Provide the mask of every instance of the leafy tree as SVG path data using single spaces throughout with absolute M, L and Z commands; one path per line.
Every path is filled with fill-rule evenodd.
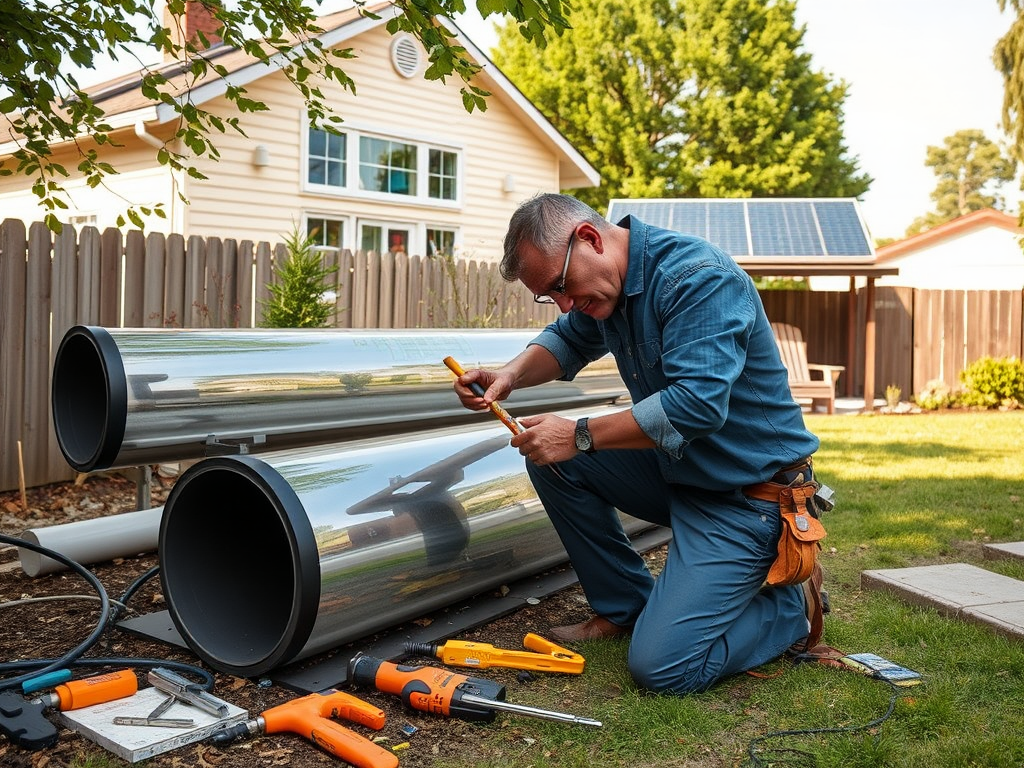
M 925 165 L 932 168 L 939 180 L 931 196 L 936 205 L 936 210 L 916 219 L 907 230 L 908 237 L 968 213 L 990 207 L 1002 209 L 1005 204 L 1001 196 L 990 190 L 993 184 L 1011 181 L 1016 173 L 1016 161 L 1004 155 L 1002 149 L 984 136 L 981 130 L 962 130 L 944 139 L 944 147 L 928 146 Z
M 509 27 L 502 28 L 494 55 L 496 63 L 603 175 L 600 189 L 580 191 L 579 196 L 599 209 L 612 197 L 858 196 L 866 191 L 871 181 L 848 156 L 842 133 L 842 109 L 847 87 L 812 69 L 810 54 L 802 51 L 803 29 L 795 26 L 793 0 L 578 0 L 571 13 L 572 33 L 552 40 L 539 54 Z
M 1024 0 L 997 0 L 1001 12 L 1005 12 L 1008 6 L 1015 12 L 1016 16 L 1006 34 L 998 41 L 994 50 L 993 59 L 997 70 L 1003 75 L 1004 83 L 1003 109 L 1002 113 L 1003 127 L 1013 140 L 1012 154 L 1017 159 L 1024 159 L 1024 78 Z
M 52 160 L 51 143 L 74 142 L 79 146 L 79 170 L 93 187 L 117 169 L 99 159 L 96 149 L 80 140 L 88 134 L 98 145 L 115 145 L 114 130 L 86 88 L 81 87 L 76 71 L 92 69 L 106 60 L 137 60 L 136 50 L 142 45 L 178 62 L 186 78 L 185 94 L 177 90 L 167 67 L 143 68 L 142 93 L 175 109 L 181 120 L 176 136 L 193 156 L 219 156 L 211 137 L 230 129 L 241 131 L 237 118 L 221 119 L 189 101 L 186 91 L 212 72 L 224 76 L 225 68 L 203 54 L 210 41 L 202 32 L 184 43 L 180 32 L 187 4 L 193 0 L 165 0 L 171 26 L 166 25 L 152 0 L 6 0 L 0 7 L 0 111 L 7 123 L 7 134 L 19 144 L 11 159 L 0 163 L 0 175 L 23 174 L 30 177 L 51 229 L 61 229 L 55 209 L 65 208 L 62 181 L 70 175 L 67 169 Z M 353 55 L 349 49 L 326 50 L 317 36 L 316 9 L 323 0 L 194 0 L 203 3 L 220 25 L 214 34 L 262 63 L 278 60 L 289 81 L 305 98 L 311 123 L 329 128 L 341 120 L 325 101 L 321 83 L 333 81 L 354 92 L 355 84 L 338 64 Z M 409 32 L 423 43 L 430 62 L 424 77 L 443 81 L 452 74 L 464 80 L 463 101 L 466 110 L 485 109 L 488 93 L 471 82 L 478 69 L 439 18 L 465 12 L 465 0 L 396 0 L 394 14 L 386 23 L 389 33 Z M 543 48 L 551 32 L 559 36 L 568 26 L 565 14 L 569 0 L 475 0 L 481 16 L 509 16 L 524 41 Z M 201 178 L 187 155 L 166 146 L 155 150 L 160 164 Z M 241 113 L 267 110 L 266 104 L 247 97 L 244 87 L 228 85 L 225 95 Z M 353 0 L 362 14 L 375 17 L 364 0 Z M 129 210 L 128 217 L 141 228 L 140 211 Z
M 304 235 L 296 224 L 290 233 L 284 236 L 285 256 L 276 261 L 273 267 L 274 281 L 267 285 L 272 297 L 264 306 L 261 326 L 269 328 L 309 328 L 324 327 L 334 311 L 334 303 L 324 296 L 332 287 L 328 280 L 339 268 L 325 266 L 320 253 L 314 248 L 317 241 L 315 233 Z

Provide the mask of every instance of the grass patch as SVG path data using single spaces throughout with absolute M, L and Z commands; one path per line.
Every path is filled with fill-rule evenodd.
M 983 543 L 1024 540 L 1024 412 L 934 414 L 898 417 L 808 416 L 808 425 L 823 441 L 815 460 L 820 479 L 837 490 L 838 506 L 824 518 L 828 532 L 823 560 L 834 612 L 826 618 L 825 641 L 848 652 L 872 651 L 924 673 L 924 684 L 900 691 L 891 718 L 869 730 L 787 736 L 762 743 L 763 764 L 828 768 L 935 768 L 1021 768 L 1024 758 L 1024 643 L 997 635 L 989 628 L 941 616 L 932 609 L 909 606 L 889 595 L 860 590 L 862 570 L 963 561 L 1022 580 L 1024 569 L 1018 562 L 984 560 Z M 580 646 L 588 667 L 581 677 L 546 676 L 515 693 L 516 702 L 594 717 L 604 722 L 604 728 L 592 729 L 518 717 L 499 718 L 499 727 L 485 729 L 471 753 L 451 754 L 442 763 L 453 768 L 486 768 L 510 765 L 539 768 L 608 767 L 731 767 L 748 764 L 749 742 L 772 731 L 857 728 L 884 715 L 893 691 L 885 684 L 851 673 L 810 665 L 794 667 L 779 661 L 761 671 L 786 670 L 770 680 L 739 675 L 702 694 L 687 697 L 655 696 L 637 690 L 625 668 L 627 641 L 602 641 Z

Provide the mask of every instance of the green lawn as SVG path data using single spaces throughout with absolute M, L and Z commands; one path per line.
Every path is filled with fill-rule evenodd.
M 481 728 L 480 741 L 442 761 L 451 767 L 718 766 L 758 765 L 852 768 L 871 766 L 1021 768 L 1024 764 L 1024 641 L 1002 638 L 986 627 L 943 617 L 933 610 L 908 606 L 892 596 L 860 590 L 861 570 L 965 561 L 1024 581 L 1024 564 L 983 559 L 983 543 L 1024 540 L 1024 411 L 1006 413 L 956 413 L 897 416 L 808 416 L 808 425 L 823 441 L 815 460 L 819 479 L 836 489 L 838 504 L 824 519 L 829 533 L 822 558 L 834 611 L 826 618 L 825 641 L 848 652 L 874 652 L 922 672 L 926 682 L 900 691 L 890 718 L 869 729 L 861 727 L 884 716 L 894 693 L 888 685 L 851 673 L 814 665 L 771 664 L 764 672 L 785 671 L 770 680 L 740 675 L 703 694 L 681 698 L 648 695 L 636 690 L 625 670 L 626 641 L 600 641 L 581 646 L 588 668 L 581 678 L 548 675 L 509 696 L 518 702 L 595 717 L 605 722 L 603 729 L 590 729 L 525 718 L 500 718 L 501 727 Z M 822 729 L 826 732 L 766 739 L 759 747 L 760 764 L 749 762 L 749 743 L 773 731 Z

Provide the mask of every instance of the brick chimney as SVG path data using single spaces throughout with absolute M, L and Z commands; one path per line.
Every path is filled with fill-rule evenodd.
M 198 47 L 197 32 L 202 31 L 212 47 L 222 42 L 222 38 L 215 33 L 222 25 L 213 15 L 210 9 L 218 6 L 217 0 L 187 0 L 185 7 L 185 13 L 179 17 L 173 16 L 165 4 L 163 19 L 163 23 L 170 31 L 170 35 L 175 44 L 182 45 L 190 41 Z

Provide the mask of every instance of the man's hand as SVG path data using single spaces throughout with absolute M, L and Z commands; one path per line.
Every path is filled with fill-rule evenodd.
M 553 414 L 542 414 L 520 418 L 519 422 L 526 430 L 512 438 L 511 445 L 517 448 L 521 454 L 537 465 L 543 465 L 562 462 L 572 458 L 579 453 L 575 445 L 575 422 Z
M 512 392 L 514 379 L 512 375 L 498 371 L 488 371 L 480 369 L 468 370 L 455 380 L 454 389 L 464 407 L 470 410 L 478 411 L 487 410 L 492 402 L 499 402 L 507 398 Z M 472 391 L 471 384 L 477 384 L 485 391 L 482 397 Z

